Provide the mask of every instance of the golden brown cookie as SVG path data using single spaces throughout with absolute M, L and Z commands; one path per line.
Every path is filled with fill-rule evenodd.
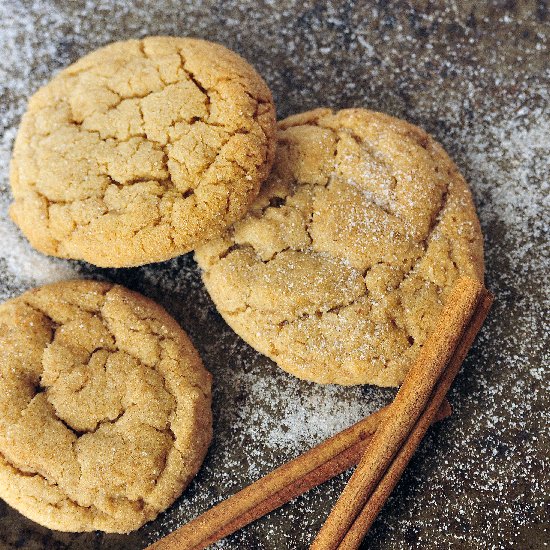
M 29 518 L 49 528 L 64 531 L 89 531 L 128 532 L 154 518 L 178 497 L 199 469 L 211 439 L 211 378 L 185 333 L 163 308 L 146 298 L 117 285 L 88 281 L 69 281 L 34 289 L 0 306 L 0 497 Z
M 460 274 L 483 279 L 483 251 L 481 230 L 467 184 L 441 146 L 422 130 L 394 117 L 361 109 L 341 110 L 320 109 L 287 118 L 279 124 L 278 146 L 274 168 L 247 216 L 222 235 L 196 250 L 196 258 L 204 272 L 202 277 L 220 313 L 232 328 L 253 347 L 273 359 L 280 367 L 301 378 L 321 383 L 398 385 L 433 325 L 451 288 Z
M 34 247 L 44 253 L 65 258 L 82 259 L 99 266 L 112 267 L 131 266 L 166 260 L 193 249 L 200 242 L 220 234 L 230 224 L 243 216 L 271 167 L 275 145 L 275 112 L 271 93 L 257 72 L 237 54 L 217 44 L 190 38 L 154 37 L 113 43 L 86 56 L 67 68 L 31 98 L 15 143 L 11 167 L 11 185 L 15 200 L 9 213 Z

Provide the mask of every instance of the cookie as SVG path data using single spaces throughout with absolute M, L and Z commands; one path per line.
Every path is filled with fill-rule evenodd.
M 242 338 L 287 371 L 303 379 L 320 383 L 393 385 L 399 385 L 433 325 L 451 288 L 460 275 L 484 278 L 482 235 L 469 188 L 443 148 L 421 129 L 391 116 L 360 109 L 340 110 L 319 109 L 287 118 L 279 124 L 277 153 L 273 170 L 246 217 L 232 226 L 226 233 L 197 249 L 196 258 L 203 271 L 204 282 L 221 315 Z
M 275 111 L 271 93 L 257 72 L 237 54 L 217 44 L 191 38 L 153 37 L 114 43 L 87 55 L 67 68 L 31 98 L 15 141 L 10 176 L 14 201 L 9 214 L 37 250 L 49 255 L 83 260 L 102 267 L 123 267 L 163 261 L 194 249 L 200 242 L 216 236 L 245 213 L 271 167 L 275 145 Z
M 87 531 L 128 532 L 153 519 L 179 496 L 199 469 L 211 439 L 211 379 L 189 339 L 176 322 L 158 305 L 146 298 L 117 285 L 88 281 L 69 281 L 31 290 L 0 305 L 0 497 L 29 518 L 49 528 L 64 531 Z

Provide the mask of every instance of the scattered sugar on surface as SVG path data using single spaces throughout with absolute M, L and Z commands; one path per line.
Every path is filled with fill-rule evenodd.
M 5 215 L 9 198 L 7 174 L 11 142 L 28 96 L 56 70 L 98 46 L 116 39 L 154 34 L 195 35 L 219 41 L 240 52 L 258 68 L 273 89 L 280 117 L 322 105 L 336 107 L 365 106 L 403 117 L 426 128 L 446 147 L 472 186 L 486 240 L 487 285 L 498 296 L 493 311 L 452 392 L 453 417 L 432 430 L 368 538 L 369 549 L 543 547 L 544 496 L 550 489 L 542 473 L 547 470 L 548 412 L 548 275 L 549 172 L 548 70 L 543 53 L 548 46 L 540 15 L 517 3 L 516 12 L 504 9 L 497 13 L 489 4 L 467 13 L 458 3 L 448 2 L 443 9 L 431 7 L 424 13 L 391 1 L 371 8 L 286 2 L 262 6 L 244 1 L 213 2 L 215 9 L 200 3 L 143 2 L 137 5 L 119 0 L 58 4 L 37 0 L 0 3 L 1 140 L 0 153 L 0 297 L 12 297 L 32 285 L 79 275 L 108 278 L 143 292 L 164 305 L 189 332 L 214 376 L 215 441 L 201 471 L 184 496 L 161 517 L 133 535 L 123 537 L 50 533 L 22 520 L 5 506 L 0 509 L 0 537 L 11 532 L 15 541 L 26 537 L 42 546 L 59 544 L 73 547 L 138 548 L 162 536 L 230 494 L 390 400 L 393 392 L 374 388 L 342 388 L 315 386 L 288 376 L 236 338 L 215 311 L 202 286 L 197 268 L 190 256 L 139 269 L 101 270 L 82 264 L 46 258 L 33 251 Z M 316 489 L 263 520 L 218 544 L 219 548 L 306 548 L 343 487 L 347 474 Z
M 271 450 L 283 450 L 296 453 L 322 441 L 354 423 L 359 419 L 376 410 L 385 403 L 379 398 L 372 401 L 362 399 L 363 394 L 361 389 L 357 388 L 344 389 L 329 385 L 321 392 L 317 391 L 308 393 L 303 391 L 303 384 L 293 380 L 281 388 L 276 379 L 270 378 L 253 373 L 249 373 L 240 377 L 239 382 L 249 388 L 253 397 L 262 396 L 267 405 L 282 406 L 271 415 L 265 415 L 266 410 L 259 409 L 254 401 L 246 402 L 238 409 L 236 417 L 243 427 L 241 438 L 256 437 L 258 433 L 266 434 L 262 441 Z

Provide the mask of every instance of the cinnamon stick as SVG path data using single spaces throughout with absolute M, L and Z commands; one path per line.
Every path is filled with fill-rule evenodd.
M 280 467 L 269 474 L 220 503 L 170 534 L 149 546 L 147 550 L 196 550 L 204 548 L 234 532 L 286 503 L 314 487 L 345 471 L 358 463 L 376 430 L 389 407 L 384 407 Z M 448 402 L 444 401 L 437 414 L 435 420 L 439 420 L 449 416 L 451 411 Z
M 391 493 L 397 484 L 402 474 L 422 440 L 445 396 L 458 372 L 488 313 L 493 301 L 493 296 L 485 289 L 470 323 L 457 346 L 454 354 L 432 394 L 428 406 L 414 427 L 410 435 L 373 493 L 368 502 L 356 519 L 338 547 L 338 550 L 352 550 L 358 548 Z
M 415 425 L 427 407 L 434 389 L 450 361 L 477 307 L 483 292 L 483 285 L 475 279 L 461 278 L 454 287 L 432 333 L 428 338 L 409 371 L 386 415 L 380 424 L 359 464 L 311 546 L 311 550 L 331 550 L 337 548 L 362 510 L 381 479 L 390 467 L 395 456 L 408 438 Z

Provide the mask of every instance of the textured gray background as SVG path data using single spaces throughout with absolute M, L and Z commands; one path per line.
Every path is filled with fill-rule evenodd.
M 548 540 L 548 479 L 543 473 L 548 464 L 548 223 L 549 215 L 548 14 L 545 2 L 340 2 L 333 3 L 228 1 L 183 3 L 166 0 L 133 2 L 120 0 L 55 2 L 0 0 L 0 298 L 5 299 L 37 284 L 77 276 L 101 277 L 125 284 L 161 302 L 189 332 L 215 377 L 215 440 L 201 472 L 185 494 L 160 518 L 131 535 L 66 534 L 47 531 L 0 503 L 0 548 L 141 548 L 229 494 L 391 399 L 393 392 L 366 387 L 346 389 L 309 385 L 287 376 L 237 338 L 216 313 L 201 284 L 196 266 L 190 254 L 166 263 L 136 269 L 102 270 L 80 263 L 49 259 L 33 251 L 6 217 L 9 194 L 7 171 L 13 138 L 27 98 L 57 70 L 95 48 L 114 40 L 156 34 L 191 35 L 218 41 L 242 54 L 260 71 L 273 91 L 280 117 L 319 106 L 364 106 L 400 116 L 424 127 L 444 144 L 472 185 L 485 236 L 487 284 L 498 300 L 450 395 L 455 414 L 430 433 L 366 541 L 365 547 L 380 549 L 438 548 L 543 548 Z M 305 548 L 318 529 L 348 477 L 344 475 L 288 505 L 218 545 L 224 548 Z

